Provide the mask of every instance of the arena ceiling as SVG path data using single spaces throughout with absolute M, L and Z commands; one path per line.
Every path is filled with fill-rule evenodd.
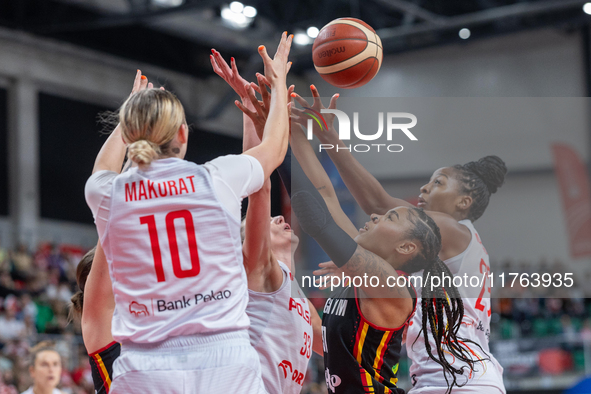
M 240 0 L 250 9 L 238 9 L 238 14 L 253 15 L 252 7 L 256 8 L 256 16 L 236 21 L 228 11 L 231 0 L 0 0 L 0 26 L 65 41 L 131 59 L 154 64 L 200 77 L 212 74 L 208 56 L 211 46 L 237 58 L 239 68 L 249 68 L 247 63 L 257 61 L 256 47 L 260 44 L 274 45 L 280 33 L 285 30 L 299 34 L 305 42 L 308 27 L 321 27 L 335 18 L 349 16 L 360 18 L 374 27 L 383 40 L 385 54 L 462 41 L 458 33 L 462 29 L 470 29 L 470 40 L 528 29 L 553 27 L 567 31 L 577 29 L 590 23 L 591 17 L 582 11 L 585 0 L 331 0 Z M 309 45 L 294 45 L 291 57 L 295 59 L 293 72 L 300 72 L 311 67 L 311 49 Z

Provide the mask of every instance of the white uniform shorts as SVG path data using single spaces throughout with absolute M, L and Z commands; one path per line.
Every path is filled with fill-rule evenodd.
M 133 393 L 152 394 L 180 394 L 219 393 L 231 392 L 235 393 L 262 394 L 266 393 L 262 379 L 259 357 L 250 343 L 247 331 L 234 332 L 214 335 L 175 337 L 156 344 L 139 344 L 127 342 L 122 344 L 121 354 L 115 361 L 113 369 L 113 377 L 110 393 L 115 394 Z

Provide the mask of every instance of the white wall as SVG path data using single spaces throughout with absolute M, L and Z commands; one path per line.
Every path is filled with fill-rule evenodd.
M 380 143 L 385 144 L 401 144 L 405 149 L 401 152 L 387 152 L 383 147 L 379 154 L 375 149 L 365 153 L 354 153 L 355 157 L 374 175 L 385 179 L 425 175 L 442 166 L 466 162 L 491 154 L 499 155 L 512 170 L 552 168 L 551 144 L 558 141 L 577 147 L 584 158 L 588 156 L 589 130 L 587 109 L 591 107 L 589 98 L 545 97 L 522 98 L 514 97 L 503 98 L 489 97 L 457 98 L 428 97 L 418 98 L 375 98 L 345 97 L 340 99 L 338 107 L 349 115 L 350 121 L 353 122 L 352 112 L 359 112 L 359 127 L 362 134 L 371 135 L 378 130 L 378 112 L 407 112 L 416 115 L 417 124 L 410 130 L 418 141 L 412 141 L 399 130 L 392 133 L 392 141 L 386 140 L 386 130 L 380 139 L 375 141 L 350 140 L 347 145 Z M 407 124 L 409 119 L 395 120 Z M 384 119 L 384 130 L 388 123 Z
M 479 40 L 470 40 L 457 44 L 386 56 L 378 75 L 369 83 L 363 87 L 351 91 L 341 90 L 342 94 L 353 95 L 361 97 L 577 97 L 586 95 L 585 91 L 581 36 L 577 33 L 568 33 L 555 29 L 544 29 Z M 330 96 L 335 89 L 323 81 L 316 72 L 311 71 L 308 76 L 324 96 Z

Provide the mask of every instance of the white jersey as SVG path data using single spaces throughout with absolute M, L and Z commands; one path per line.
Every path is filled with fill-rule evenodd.
M 243 266 L 240 233 L 240 200 L 261 188 L 264 176 L 259 162 L 249 155 L 221 157 L 201 166 L 176 158 L 156 160 L 145 171 L 135 167 L 120 175 L 107 172 L 97 172 L 87 181 L 86 192 L 87 200 L 94 214 L 101 241 L 108 261 L 116 307 L 112 323 L 112 333 L 115 340 L 121 342 L 130 341 L 138 343 L 158 342 L 171 337 L 226 332 L 249 328 L 249 320 L 245 311 L 248 300 L 246 275 Z
M 459 288 L 464 304 L 464 317 L 457 335 L 474 342 L 481 346 L 482 350 L 473 344 L 467 344 L 475 358 L 483 358 L 488 356 L 489 361 L 477 362 L 475 366 L 475 372 L 457 376 L 457 380 L 459 384 L 467 383 L 463 388 L 454 387 L 453 392 L 464 393 L 472 393 L 476 388 L 483 393 L 505 393 L 502 375 L 503 369 L 490 352 L 489 346 L 491 306 L 489 281 L 487 277 L 482 288 L 478 289 Z M 410 369 L 412 387 L 409 392 L 413 394 L 440 393 L 447 387 L 442 367 L 429 357 L 425 345 L 422 329 L 422 309 L 418 308 L 408 328 L 406 340 L 407 352 L 412 362 Z M 472 238 L 468 247 L 463 253 L 444 261 L 454 276 L 475 276 L 481 278 L 490 272 L 489 257 L 471 221 L 463 220 L 458 223 L 465 225 L 471 232 Z M 452 356 L 446 354 L 449 363 L 457 369 L 466 364 L 455 360 Z M 431 348 L 435 354 L 435 341 L 429 336 Z M 416 290 L 420 297 L 421 288 Z
M 31 387 L 22 393 L 20 394 L 34 394 L 33 386 L 31 386 Z M 52 394 L 63 394 L 63 392 L 59 390 L 54 388 L 52 391 Z
M 279 262 L 283 272 L 283 285 L 273 293 L 262 293 L 248 290 L 249 296 L 247 311 L 251 324 L 249 331 L 251 343 L 259 355 L 265 387 L 269 393 L 297 394 L 301 391 L 312 350 L 313 332 L 309 307 L 307 300 L 285 263 Z M 298 294 L 297 298 L 292 298 L 292 294 Z

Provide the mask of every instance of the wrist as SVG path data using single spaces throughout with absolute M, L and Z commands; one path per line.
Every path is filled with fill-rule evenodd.
M 286 76 L 278 76 L 275 78 L 273 78 L 269 80 L 269 82 L 271 86 L 271 90 L 281 88 L 285 88 L 287 91 Z
M 287 87 L 285 82 L 280 82 L 282 83 L 276 83 L 271 85 L 271 92 L 273 92 L 282 93 L 286 95 L 287 91 Z
M 323 143 L 336 144 L 338 144 L 339 140 L 339 138 L 338 134 L 334 128 L 334 127 L 330 126 L 325 133 L 319 133 L 318 136 L 319 140 Z

